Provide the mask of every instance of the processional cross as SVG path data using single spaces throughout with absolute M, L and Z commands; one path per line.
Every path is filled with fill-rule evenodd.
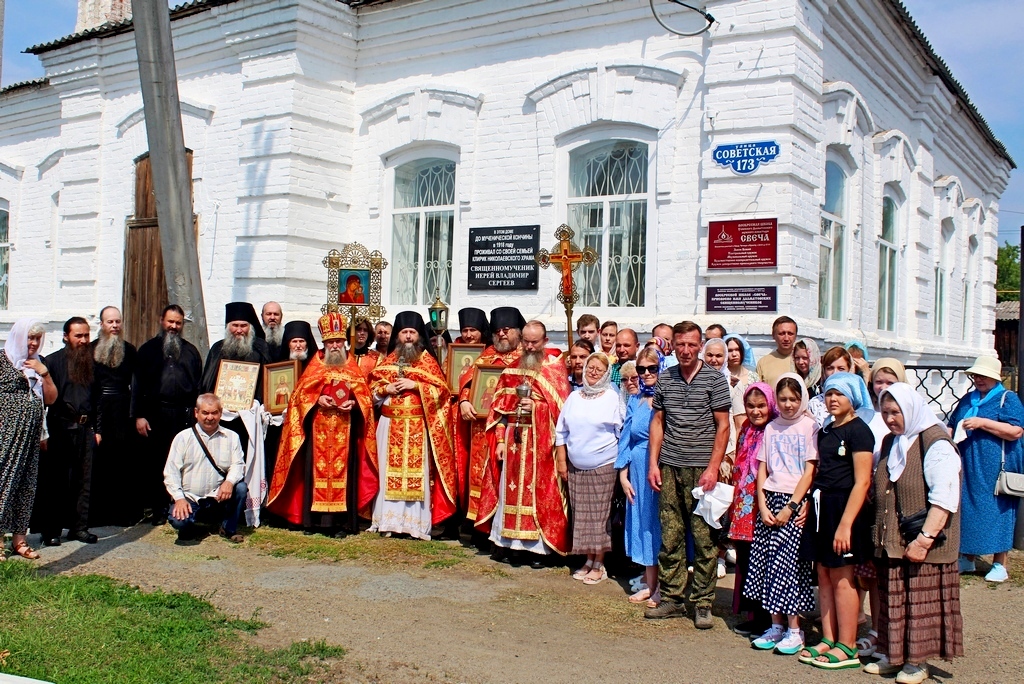
M 555 232 L 555 237 L 559 241 L 555 248 L 550 251 L 542 248 L 535 256 L 536 261 L 542 268 L 553 267 L 562 273 L 557 298 L 564 306 L 567 318 L 567 335 L 570 348 L 573 343 L 573 326 L 572 313 L 574 304 L 579 300 L 579 293 L 573 275 L 580 265 L 592 266 L 597 262 L 598 254 L 592 247 L 586 247 L 581 250 L 572 240 L 576 233 L 566 224 L 562 224 Z

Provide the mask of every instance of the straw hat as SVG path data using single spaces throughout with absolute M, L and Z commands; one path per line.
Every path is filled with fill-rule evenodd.
M 999 381 L 1002 381 L 1001 367 L 1001 363 L 998 358 L 991 356 L 981 356 L 976 359 L 971 367 L 964 372 L 969 375 L 978 375 Z

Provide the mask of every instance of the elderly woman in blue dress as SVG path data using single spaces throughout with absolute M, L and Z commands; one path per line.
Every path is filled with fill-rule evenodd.
M 963 472 L 961 509 L 961 572 L 975 572 L 975 556 L 993 554 L 993 564 L 985 579 L 991 582 L 1004 582 L 1008 577 L 1006 568 L 1007 552 L 1012 547 L 1019 498 L 994 495 L 996 481 L 1002 468 L 1009 472 L 1022 473 L 1024 469 L 1020 439 L 1024 433 L 1024 407 L 1016 395 L 1002 387 L 1000 361 L 994 357 L 979 357 L 966 372 L 976 388 L 960 400 L 947 422 L 961 453 Z
M 639 381 L 639 393 L 629 395 L 627 402 L 626 415 L 618 447 L 618 456 L 615 463 L 623 490 L 627 498 L 625 525 L 625 542 L 626 552 L 630 559 L 645 568 L 643 582 L 629 599 L 633 603 L 647 602 L 648 606 L 654 607 L 660 599 L 657 589 L 658 573 L 658 556 L 661 545 L 661 532 L 658 508 L 658 495 L 647 482 L 649 428 L 653 412 L 653 398 L 662 358 L 661 354 L 654 346 L 649 346 L 640 352 L 635 366 Z

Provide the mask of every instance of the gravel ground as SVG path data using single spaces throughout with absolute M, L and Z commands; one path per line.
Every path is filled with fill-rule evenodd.
M 178 546 L 171 530 L 143 525 L 128 529 L 100 528 L 101 542 L 90 547 L 76 542 L 42 550 L 38 566 L 47 572 L 104 574 L 147 589 L 186 591 L 206 598 L 223 611 L 242 618 L 257 614 L 268 626 L 254 640 L 269 647 L 285 646 L 299 639 L 324 639 L 349 650 L 335 681 L 396 682 L 755 682 L 871 682 L 861 671 L 822 672 L 800 664 L 794 659 L 753 651 L 745 639 L 729 632 L 732 574 L 719 583 L 715 629 L 698 632 L 690 620 L 644 621 L 641 608 L 628 604 L 624 588 L 611 580 L 590 588 L 570 579 L 565 568 L 540 570 L 499 566 L 475 554 L 449 568 L 425 568 L 422 557 L 404 560 L 368 558 L 328 562 L 274 556 L 248 545 L 235 546 L 213 536 L 191 546 Z M 991 586 L 976 578 L 967 578 L 962 591 L 967 656 L 952 663 L 937 661 L 932 667 L 936 681 L 970 682 L 1021 682 L 1024 674 L 1020 637 L 1024 619 L 1024 588 L 1010 584 Z

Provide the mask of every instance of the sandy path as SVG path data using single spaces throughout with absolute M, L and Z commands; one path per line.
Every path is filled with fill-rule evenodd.
M 195 546 L 177 546 L 169 529 L 143 526 L 129 529 L 103 528 L 101 542 L 93 547 L 75 543 L 44 550 L 40 567 L 50 572 L 101 573 L 150 589 L 158 588 L 199 594 L 230 614 L 248 618 L 255 609 L 269 626 L 256 639 L 267 646 L 281 646 L 300 639 L 325 639 L 350 650 L 337 681 L 552 682 L 803 682 L 807 681 L 872 682 L 860 671 L 824 673 L 799 664 L 796 660 L 753 651 L 746 640 L 730 632 L 722 620 L 731 594 L 732 574 L 719 587 L 715 629 L 704 632 L 695 631 L 691 620 L 644 621 L 641 609 L 628 604 L 623 588 L 611 581 L 590 588 L 571 580 L 564 569 L 537 571 L 494 566 L 486 557 L 472 557 L 448 569 L 424 569 L 422 559 L 388 564 L 358 561 L 322 562 L 270 555 L 212 537 Z M 975 682 L 1016 682 L 1024 678 L 1024 661 L 1019 644 L 1024 620 L 1024 589 L 1007 585 L 991 588 L 976 580 L 965 585 L 962 594 L 968 656 L 953 663 L 934 663 L 938 681 Z

